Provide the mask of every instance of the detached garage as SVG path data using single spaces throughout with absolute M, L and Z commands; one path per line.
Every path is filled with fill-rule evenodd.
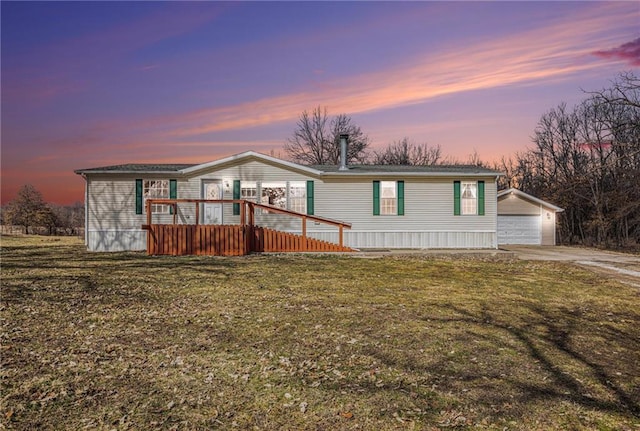
M 498 200 L 497 209 L 498 213 L 497 222 L 497 234 L 498 244 L 545 245 L 555 245 L 556 213 L 564 211 L 563 209 L 516 189 L 511 188 L 497 193 Z

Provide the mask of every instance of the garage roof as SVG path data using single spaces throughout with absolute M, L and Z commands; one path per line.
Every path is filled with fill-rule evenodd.
M 499 199 L 504 196 L 512 194 L 534 203 L 541 205 L 547 208 L 556 212 L 563 212 L 564 209 L 550 203 L 546 201 L 542 200 L 524 192 L 514 188 L 510 188 L 505 190 L 498 192 L 497 197 Z

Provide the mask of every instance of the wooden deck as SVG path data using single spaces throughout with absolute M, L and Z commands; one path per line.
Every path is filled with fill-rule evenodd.
M 243 200 L 153 200 L 149 199 L 146 204 L 147 214 L 147 224 L 143 225 L 147 232 L 147 253 L 151 255 L 199 255 L 240 256 L 255 252 L 348 252 L 354 250 L 343 245 L 343 228 L 350 228 L 350 224 L 320 217 L 303 214 L 279 208 Z M 241 224 L 232 225 L 198 224 L 198 205 L 205 202 L 235 204 L 239 204 Z M 255 225 L 254 211 L 256 207 L 273 212 L 285 214 L 302 219 L 302 234 L 289 233 Z M 308 237 L 306 233 L 307 220 L 336 226 L 339 230 L 339 243 L 336 244 Z M 170 204 L 174 215 L 173 224 L 152 224 L 151 204 Z M 196 224 L 177 224 L 178 203 L 190 203 L 196 205 Z

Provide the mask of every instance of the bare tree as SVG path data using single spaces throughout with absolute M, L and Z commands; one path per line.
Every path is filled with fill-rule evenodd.
M 603 246 L 640 245 L 640 137 L 640 81 L 627 72 L 614 81 L 612 88 L 589 93 L 589 97 L 571 110 L 562 104 L 546 113 L 540 119 L 533 138 L 534 148 L 516 156 L 515 170 L 512 176 L 522 190 L 549 200 L 567 209 L 561 219 L 560 232 L 565 241 Z
M 592 95 L 610 105 L 625 105 L 640 108 L 640 99 L 639 95 L 640 91 L 640 78 L 630 71 L 620 73 L 618 77 L 612 81 L 612 86 L 608 88 L 598 91 L 586 92 Z
M 51 208 L 55 215 L 56 224 L 56 228 L 60 228 L 63 229 L 65 234 L 70 235 L 78 234 L 79 230 L 84 226 L 84 206 L 81 202 L 77 202 L 72 205 L 50 205 Z
M 59 224 L 59 221 L 53 209 L 49 206 L 46 205 L 36 212 L 35 224 L 39 227 L 44 227 L 48 230 L 48 234 L 52 235 L 56 233 L 56 229 Z
M 468 159 L 466 164 L 474 166 L 483 167 L 487 167 L 487 163 L 484 162 L 480 156 L 477 150 L 477 149 L 474 148 L 474 152 L 468 155 Z
M 349 145 L 347 157 L 347 163 L 362 162 L 366 161 L 369 144 L 369 139 L 347 114 L 340 114 L 329 121 L 326 108 L 318 106 L 310 113 L 306 110 L 301 114 L 293 134 L 284 145 L 284 149 L 288 156 L 295 162 L 309 165 L 340 164 L 340 134 L 349 134 Z
M 517 173 L 517 167 L 516 163 L 512 157 L 506 158 L 502 156 L 501 160 L 493 163 L 491 168 L 504 174 L 504 176 L 499 177 L 497 180 L 497 184 L 498 190 L 501 190 L 511 188 L 519 188 L 519 185 Z
M 379 152 L 374 152 L 372 161 L 374 164 L 389 165 L 435 165 L 440 163 L 442 158 L 441 146 L 430 146 L 426 143 L 420 144 L 411 143 L 408 138 L 404 137 L 403 139 L 394 142 L 390 144 L 383 150 Z
M 25 227 L 25 233 L 29 234 L 29 228 L 39 224 L 39 218 L 42 213 L 47 207 L 40 192 L 33 186 L 28 184 L 21 187 L 17 194 L 16 198 L 7 204 L 4 216 L 7 223 L 14 225 L 19 225 Z

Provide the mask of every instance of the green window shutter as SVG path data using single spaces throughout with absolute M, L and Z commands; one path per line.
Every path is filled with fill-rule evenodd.
M 241 193 L 241 185 L 240 180 L 234 180 L 233 183 L 233 200 L 240 199 Z M 233 206 L 233 215 L 240 215 L 240 204 L 238 203 L 234 203 Z
M 306 183 L 306 187 L 307 209 L 307 214 L 310 215 L 314 215 L 314 181 L 310 180 L 309 179 Z
M 141 179 L 136 179 L 135 181 L 136 187 L 135 185 L 136 199 L 136 214 L 143 214 L 143 180 Z
M 380 215 L 380 181 L 373 181 L 373 215 Z
M 404 215 L 404 181 L 397 181 L 397 215 Z
M 177 199 L 177 180 L 173 179 L 171 179 L 169 185 L 169 198 L 172 199 Z
M 461 213 L 461 185 L 460 181 L 454 181 L 454 215 L 460 215 Z
M 485 215 L 485 182 L 483 181 L 478 181 L 478 202 L 477 200 L 478 207 L 477 209 L 478 215 Z
M 172 199 L 177 199 L 177 180 L 173 179 L 169 179 L 169 198 Z M 173 207 L 170 207 L 170 214 L 173 214 Z

